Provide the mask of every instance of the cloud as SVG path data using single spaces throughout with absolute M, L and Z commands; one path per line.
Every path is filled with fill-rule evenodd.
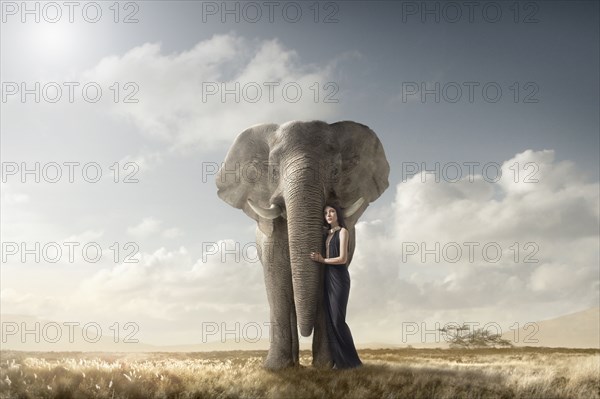
M 161 231 L 162 221 L 151 217 L 145 217 L 138 225 L 127 228 L 127 233 L 135 238 L 140 239 L 146 238 L 159 233 L 162 237 L 169 239 L 173 239 L 182 236 L 183 232 L 179 228 L 175 227 L 168 228 Z
M 262 267 L 253 248 L 239 249 L 236 257 L 231 251 L 236 249 L 236 243 L 231 240 L 220 240 L 212 247 L 206 249 L 200 259 L 193 260 L 186 249 L 182 247 L 175 251 L 167 251 L 164 247 L 150 254 L 144 253 L 137 257 L 138 263 L 124 263 L 98 271 L 95 275 L 83 282 L 75 296 L 81 296 L 84 302 L 100 314 L 118 306 L 119 312 L 137 320 L 144 319 L 160 319 L 184 326 L 192 319 L 220 323 L 226 321 L 234 322 L 268 320 L 268 314 Z
M 92 242 L 99 239 L 104 235 L 104 231 L 87 230 L 82 233 L 70 236 L 61 241 L 64 242 L 72 242 L 83 243 Z
M 13 186 L 7 183 L 0 183 L 2 194 L 1 199 L 3 203 L 8 205 L 17 204 L 25 204 L 30 201 L 30 197 L 27 193 L 15 192 Z
M 158 151 L 150 151 L 146 149 L 142 149 L 136 156 L 128 155 L 121 159 L 119 162 L 123 167 L 126 174 L 132 180 L 136 178 L 133 175 L 139 171 L 146 172 L 153 169 L 157 166 L 163 163 L 164 160 L 162 154 Z
M 357 225 L 357 244 L 350 270 L 352 285 L 348 307 L 348 321 L 357 342 L 382 341 L 401 343 L 403 322 L 441 323 L 470 321 L 495 322 L 508 327 L 515 322 L 535 321 L 595 306 L 599 298 L 598 260 L 599 184 L 587 182 L 570 161 L 555 162 L 553 151 L 525 151 L 502 163 L 503 177 L 510 180 L 491 183 L 477 175 L 473 181 L 439 182 L 429 179 L 423 184 L 419 175 L 397 185 L 394 201 L 386 206 L 386 218 L 360 221 Z M 175 250 L 159 249 L 154 252 L 137 254 L 138 263 L 108 264 L 83 281 L 70 295 L 54 300 L 56 313 L 125 317 L 154 326 L 153 332 L 165 339 L 175 330 L 185 342 L 194 342 L 202 322 L 268 321 L 269 313 L 262 268 L 253 245 L 243 245 L 232 240 L 217 240 L 213 246 L 204 248 L 200 258 L 193 258 L 184 247 Z M 538 183 L 516 183 L 510 171 L 515 162 L 536 164 Z M 25 298 L 33 304 L 42 302 L 32 300 L 33 293 L 11 291 L 2 296 L 3 307 L 23 309 Z M 133 229 L 139 233 L 161 231 L 159 222 L 149 217 Z M 456 258 L 455 248 L 463 250 L 461 256 Z M 501 257 L 496 256 L 495 248 L 502 249 Z M 482 251 L 487 244 L 489 254 Z
M 324 102 L 324 86 L 333 80 L 334 60 L 326 65 L 304 64 L 296 52 L 286 48 L 276 39 L 260 41 L 246 39 L 233 33 L 214 36 L 198 43 L 192 49 L 170 54 L 163 53 L 160 43 L 146 43 L 130 50 L 120 56 L 105 57 L 94 67 L 83 73 L 84 80 L 99 82 L 103 88 L 118 82 L 122 84 L 122 95 L 131 94 L 136 103 L 107 101 L 108 105 L 114 114 L 132 123 L 144 137 L 167 145 L 170 150 L 182 152 L 226 146 L 242 131 L 249 126 L 259 123 L 297 119 L 329 118 L 335 111 L 337 104 Z M 132 83 L 125 88 L 127 82 Z
M 163 230 L 162 236 L 165 238 L 172 239 L 180 237 L 184 234 L 183 233 L 180 229 L 176 228 L 170 228 L 164 231 Z
M 530 317 L 541 311 L 551 317 L 592 306 L 598 302 L 598 262 L 599 184 L 586 182 L 573 163 L 566 161 L 556 162 L 552 150 L 537 151 L 527 150 L 501 164 L 502 176 L 496 183 L 490 183 L 479 174 L 470 183 L 467 177 L 457 182 L 440 181 L 416 175 L 404 183 L 399 183 L 385 223 L 378 221 L 360 222 L 357 226 L 357 245 L 351 269 L 354 289 L 351 295 L 355 302 L 349 305 L 353 320 L 360 320 L 361 329 L 366 330 L 374 309 L 380 314 L 388 331 L 398 331 L 403 321 L 416 316 L 418 321 L 437 313 L 440 319 L 452 314 L 466 317 L 483 316 L 507 323 L 510 317 Z M 534 321 L 544 316 L 538 313 Z
M 144 238 L 158 232 L 162 223 L 162 222 L 158 220 L 151 217 L 145 217 L 138 225 L 131 227 L 127 227 L 127 233 L 137 238 Z
M 214 243 L 214 247 L 207 247 L 200 259 L 193 259 L 184 247 L 173 250 L 160 248 L 152 253 L 138 253 L 127 263 L 99 265 L 102 268 L 69 289 L 48 295 L 43 293 L 11 288 L 3 289 L 1 295 L 3 313 L 39 315 L 56 321 L 85 322 L 93 321 L 103 326 L 110 326 L 117 322 L 122 323 L 131 322 L 139 325 L 140 333 L 135 336 L 143 342 L 170 344 L 179 336 L 178 342 L 200 343 L 203 323 L 232 326 L 237 324 L 269 322 L 269 313 L 262 268 L 252 245 L 238 252 L 238 258 L 232 252 L 237 244 L 232 240 L 219 240 Z M 268 335 L 268 330 L 265 326 L 264 333 Z

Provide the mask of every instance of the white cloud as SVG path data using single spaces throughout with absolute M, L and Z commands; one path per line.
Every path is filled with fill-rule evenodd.
M 30 197 L 27 193 L 15 192 L 13 187 L 7 183 L 0 183 L 2 194 L 1 199 L 3 204 L 9 205 L 18 204 L 24 204 L 30 202 Z
M 154 332 L 165 337 L 173 336 L 173 331 L 184 334 L 186 342 L 199 342 L 202 323 L 206 322 L 230 325 L 250 322 L 261 323 L 268 320 L 269 316 L 262 267 L 251 250 L 237 259 L 225 250 L 234 248 L 235 243 L 231 240 L 217 241 L 216 251 L 209 249 L 201 259 L 193 260 L 183 246 L 174 252 L 161 248 L 151 254 L 140 254 L 138 263 L 121 264 L 101 270 L 90 278 L 85 280 L 73 294 L 69 304 L 69 314 L 80 314 L 85 307 L 99 318 L 111 313 L 116 317 L 137 322 L 141 326 L 147 326 L 156 320 L 160 321 Z
M 179 228 L 175 227 L 168 228 L 161 231 L 162 221 L 151 217 L 145 217 L 138 225 L 127 228 L 127 233 L 132 236 L 139 239 L 146 238 L 152 235 L 160 233 L 161 236 L 168 239 L 172 239 L 180 237 L 184 234 Z
M 112 98 L 107 103 L 116 114 L 132 122 L 144 136 L 166 144 L 171 150 L 184 151 L 213 148 L 219 145 L 228 145 L 236 135 L 252 124 L 268 122 L 282 122 L 293 119 L 329 118 L 333 113 L 337 104 L 324 102 L 324 85 L 333 80 L 334 59 L 329 65 L 309 65 L 302 63 L 297 52 L 285 48 L 277 39 L 261 41 L 246 39 L 231 33 L 214 36 L 198 43 L 191 49 L 178 53 L 166 54 L 162 52 L 160 43 L 146 43 L 130 50 L 121 56 L 112 56 L 104 58 L 94 67 L 82 74 L 85 80 L 98 82 L 104 87 L 109 87 L 115 82 L 134 82 L 139 89 L 134 96 L 138 103 L 113 102 Z M 230 90 L 240 95 L 237 100 L 233 94 L 222 97 L 223 89 Z M 297 102 L 292 102 L 297 88 L 301 89 Z M 319 94 L 315 102 L 315 82 L 320 86 Z M 122 90 L 122 94 L 133 93 L 134 86 Z M 215 95 L 207 94 L 211 90 L 218 90 Z M 270 88 L 270 81 L 279 85 Z
M 91 242 L 100 239 L 104 235 L 104 231 L 87 230 L 80 234 L 72 235 L 64 239 L 62 242 L 75 242 L 82 243 Z
M 158 151 L 150 151 L 143 148 L 137 155 L 128 155 L 119 161 L 120 164 L 124 170 L 125 175 L 132 179 L 136 178 L 134 175 L 138 173 L 138 171 L 146 172 L 153 169 L 157 166 L 163 163 L 163 155 Z M 136 165 L 131 166 L 127 163 L 132 163 Z
M 115 322 L 134 322 L 140 326 L 140 334 L 135 337 L 145 342 L 174 343 L 168 340 L 180 335 L 185 342 L 200 342 L 202 323 L 225 323 L 229 326 L 251 322 L 261 324 L 270 320 L 261 264 L 251 248 L 239 252 L 239 259 L 227 251 L 235 248 L 234 240 L 219 240 L 214 248 L 209 248 L 200 259 L 194 260 L 184 247 L 171 251 L 161 248 L 152 253 L 140 253 L 134 257 L 137 262 L 99 265 L 103 267 L 71 289 L 50 295 L 19 289 L 8 288 L 2 290 L 1 297 L 3 313 L 36 315 L 59 321 L 96 322 L 108 327 Z
M 175 228 L 170 228 L 164 231 L 163 230 L 162 236 L 165 238 L 172 239 L 177 238 L 183 235 L 183 232 L 178 228 L 177 228 L 173 227 Z
M 493 322 L 508 326 L 518 321 L 535 321 L 591 307 L 598 301 L 598 225 L 599 185 L 582 180 L 577 170 L 569 162 L 555 162 L 551 151 L 526 151 L 503 163 L 503 170 L 518 161 L 539 164 L 538 182 L 522 188 L 518 183 L 489 183 L 478 177 L 473 183 L 463 181 L 456 183 L 427 181 L 421 184 L 420 175 L 397 185 L 395 201 L 387 207 L 389 214 L 379 219 L 361 221 L 357 226 L 357 244 L 350 270 L 352 285 L 348 307 L 348 321 L 357 342 L 374 341 L 400 342 L 403 322 L 457 322 L 470 321 Z M 137 256 L 138 263 L 110 264 L 83 281 L 69 296 L 54 299 L 55 313 L 124 317 L 151 325 L 156 322 L 159 339 L 169 339 L 170 331 L 176 330 L 184 342 L 198 342 L 197 335 L 202 321 L 268 321 L 268 308 L 262 267 L 252 246 L 236 248 L 233 240 L 218 240 L 215 248 L 204 248 L 204 258 L 193 259 L 184 247 L 171 252 L 163 248 Z M 444 259 L 451 254 L 439 252 L 440 261 L 436 263 L 430 253 L 422 263 L 420 253 L 402 258 L 406 243 L 425 243 L 429 250 L 453 241 L 463 248 L 463 256 L 454 263 Z M 23 309 L 26 301 L 39 308 L 42 294 L 11 291 L 2 295 L 3 307 Z M 480 250 L 487 243 L 497 243 L 504 252 L 497 262 L 485 261 Z M 149 217 L 133 229 L 139 233 L 159 232 L 161 223 Z M 476 242 L 473 261 L 469 260 L 465 242 Z M 519 249 L 519 259 L 515 260 L 516 247 L 510 248 L 516 241 Z M 538 262 L 528 263 L 523 260 L 529 255 Z M 535 243 L 536 248 L 525 247 L 525 243 Z
M 151 217 L 146 217 L 138 225 L 131 227 L 127 227 L 127 233 L 137 238 L 144 238 L 158 232 L 162 223 L 162 222 L 158 220 Z
M 386 229 L 372 222 L 360 222 L 357 226 L 357 247 L 351 269 L 353 288 L 349 312 L 366 336 L 373 309 L 379 310 L 390 337 L 399 331 L 401 323 L 413 317 L 420 321 L 437 311 L 439 319 L 453 316 L 494 318 L 498 322 L 510 323 L 509 317 L 532 317 L 536 320 L 589 307 L 598 302 L 598 234 L 599 184 L 585 182 L 580 171 L 570 162 L 554 162 L 554 151 L 535 151 L 528 150 L 503 163 L 501 180 L 491 184 L 478 175 L 471 184 L 467 178 L 455 183 L 427 179 L 423 184 L 420 174 L 396 186 L 396 197 L 387 219 L 395 221 Z M 523 172 L 534 172 L 538 182 L 524 183 Z M 462 250 L 462 256 L 455 261 L 456 245 Z M 496 262 L 495 250 L 498 246 L 503 252 Z M 516 166 L 521 167 L 519 179 L 514 179 Z M 473 260 L 469 260 L 469 244 L 473 249 Z M 482 249 L 487 245 L 489 250 L 487 259 Z M 436 262 L 435 253 L 441 258 Z

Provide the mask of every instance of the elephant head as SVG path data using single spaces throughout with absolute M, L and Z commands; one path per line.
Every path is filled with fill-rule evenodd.
M 216 177 L 219 197 L 232 206 L 242 210 L 257 222 L 260 230 L 269 237 L 273 231 L 273 223 L 280 218 L 286 223 L 289 242 L 289 258 L 292 273 L 293 295 L 300 332 L 303 336 L 310 336 L 315 322 L 319 283 L 319 269 L 307 254 L 313 251 L 321 251 L 322 241 L 323 211 L 326 202 L 336 202 L 344 211 L 348 229 L 354 232 L 354 225 L 370 203 L 377 199 L 388 187 L 389 166 L 382 145 L 375 133 L 367 126 L 349 121 L 330 124 L 320 121 L 301 122 L 291 121 L 282 125 L 272 124 L 262 124 L 248 128 L 239 135 L 231 147 Z

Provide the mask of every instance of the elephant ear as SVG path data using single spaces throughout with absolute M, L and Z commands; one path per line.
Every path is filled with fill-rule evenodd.
M 390 168 L 382 145 L 375 132 L 365 125 L 350 121 L 342 121 L 330 125 L 331 128 L 339 143 L 342 157 L 342 169 L 337 180 L 335 191 L 342 208 L 347 209 L 359 199 L 363 198 L 364 202 L 352 216 L 346 218 L 346 222 L 353 226 L 371 202 L 379 198 L 389 185 L 388 179 Z
M 279 126 L 275 124 L 263 124 L 253 126 L 240 133 L 230 148 L 225 159 L 216 176 L 217 194 L 224 201 L 233 207 L 243 210 L 246 214 L 259 223 L 259 228 L 266 234 L 270 236 L 272 232 L 273 224 L 272 220 L 266 220 L 256 214 L 248 204 L 248 198 L 260 207 L 268 208 L 271 195 L 269 184 L 269 176 L 268 165 L 270 149 L 269 144 L 273 135 Z

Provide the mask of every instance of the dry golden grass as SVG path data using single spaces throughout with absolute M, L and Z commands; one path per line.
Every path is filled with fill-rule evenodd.
M 307 351 L 301 352 L 301 367 L 274 372 L 264 370 L 261 366 L 266 351 L 247 351 L 137 354 L 129 353 L 27 352 L 1 351 L 0 386 L 0 398 L 251 398 L 523 398 L 600 398 L 600 350 L 533 348 L 510 348 L 503 349 L 458 350 L 438 349 L 402 349 L 358 350 L 365 367 L 349 370 L 319 370 L 310 366 L 311 354 Z

